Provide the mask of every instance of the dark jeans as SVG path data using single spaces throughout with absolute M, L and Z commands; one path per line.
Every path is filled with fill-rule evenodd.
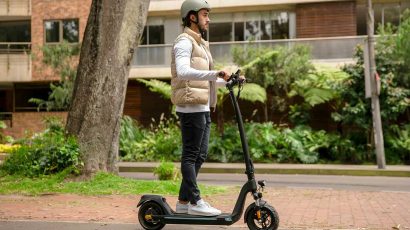
M 200 191 L 197 185 L 197 181 L 196 179 L 199 171 L 208 154 L 208 147 L 210 132 L 210 125 L 211 121 L 209 112 L 187 113 L 181 113 L 177 112 L 180 122 L 182 137 L 182 141 L 183 145 L 181 161 L 181 172 L 183 177 L 179 193 L 179 200 L 184 201 L 189 201 L 194 205 L 200 198 Z

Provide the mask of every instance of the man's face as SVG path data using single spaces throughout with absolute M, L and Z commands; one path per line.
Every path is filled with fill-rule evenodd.
M 207 31 L 209 27 L 209 21 L 210 23 L 209 15 L 209 11 L 207 9 L 203 9 L 198 12 L 199 21 L 198 25 L 202 31 Z

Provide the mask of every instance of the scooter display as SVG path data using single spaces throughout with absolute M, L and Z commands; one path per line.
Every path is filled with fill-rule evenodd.
M 276 230 L 279 225 L 279 218 L 278 214 L 274 208 L 262 199 L 262 192 L 267 183 L 263 180 L 257 181 L 255 180 L 253 163 L 250 157 L 248 145 L 244 130 L 242 117 L 238 103 L 238 101 L 244 82 L 239 78 L 240 70 L 231 75 L 226 85 L 233 105 L 242 145 L 244 160 L 246 167 L 247 182 L 242 187 L 232 213 L 223 213 L 217 216 L 199 216 L 184 214 L 178 214 L 171 208 L 164 197 L 157 195 L 143 195 L 137 206 L 139 207 L 138 216 L 139 222 L 144 229 L 151 230 L 157 230 L 161 229 L 167 224 L 211 225 L 232 225 L 240 219 L 243 213 L 247 194 L 250 193 L 255 201 L 247 207 L 244 216 L 244 222 L 246 222 L 250 230 Z M 238 93 L 235 97 L 233 88 L 238 85 Z

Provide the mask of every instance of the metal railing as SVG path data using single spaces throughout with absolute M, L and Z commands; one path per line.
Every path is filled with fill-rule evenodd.
M 218 62 L 227 64 L 232 63 L 232 56 L 231 51 L 235 46 L 247 49 L 251 49 L 255 47 L 264 47 L 285 46 L 290 47 L 299 44 L 309 45 L 311 48 L 312 59 L 351 59 L 353 56 L 355 47 L 359 44 L 363 44 L 365 40 L 366 36 L 352 36 L 348 37 L 312 38 L 306 39 L 294 39 L 272 40 L 266 40 L 247 42 L 218 42 L 210 43 L 210 47 L 213 58 Z M 133 63 L 133 67 L 154 66 L 169 66 L 171 62 L 171 52 L 172 44 L 166 44 L 162 45 L 145 45 L 137 47 L 136 55 L 134 55 Z
M 31 0 L 0 0 L 0 16 L 30 16 L 31 14 Z
M 20 53 L 30 53 L 31 51 L 31 43 L 27 42 L 0 42 L 0 54 Z

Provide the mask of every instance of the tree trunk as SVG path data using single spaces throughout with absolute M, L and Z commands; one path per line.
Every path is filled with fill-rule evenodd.
M 119 172 L 116 163 L 118 157 L 120 124 L 122 115 L 129 72 L 133 54 L 133 49 L 137 46 L 138 39 L 142 33 L 146 20 L 150 0 L 93 0 L 84 36 L 76 80 L 74 85 L 72 105 L 68 114 L 66 128 L 68 133 L 77 137 L 84 162 L 83 175 L 89 176 L 99 171 Z

